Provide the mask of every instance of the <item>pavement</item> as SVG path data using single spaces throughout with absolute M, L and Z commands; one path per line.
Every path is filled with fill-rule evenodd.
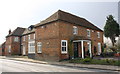
M 86 64 L 77 64 L 69 63 L 68 61 L 58 62 L 52 62 L 48 61 L 50 62 L 36 60 L 30 59 L 26 57 L 8 57 L 2 56 L 4 57 L 0 57 L 0 58 L 5 59 L 14 60 L 18 61 L 31 62 L 41 64 L 47 64 L 59 66 L 73 67 L 76 68 L 83 68 L 96 69 L 107 70 L 116 71 L 120 71 L 120 66 L 116 66 L 106 65 L 102 65 L 88 64 L 90 65 Z

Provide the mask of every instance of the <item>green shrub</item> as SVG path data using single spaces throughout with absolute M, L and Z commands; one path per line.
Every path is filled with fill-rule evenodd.
M 104 46 L 100 47 L 102 48 L 102 52 L 104 52 Z
M 83 61 L 81 62 L 86 63 L 90 63 L 92 59 L 90 58 L 86 58 L 81 60 Z
M 75 58 L 77 59 L 72 59 L 68 62 L 73 63 L 80 63 L 81 59 L 79 58 Z
M 72 59 L 74 55 L 73 50 L 72 44 L 72 40 L 70 40 L 68 44 L 68 47 L 69 59 Z
M 77 58 L 79 59 L 75 59 L 68 61 L 71 63 L 75 63 L 88 64 L 94 64 L 107 65 L 111 65 L 120 66 L 120 60 L 119 60 L 105 59 L 101 60 L 88 58 L 83 59 Z
M 120 66 L 120 60 L 116 61 L 115 61 L 114 65 L 119 66 Z

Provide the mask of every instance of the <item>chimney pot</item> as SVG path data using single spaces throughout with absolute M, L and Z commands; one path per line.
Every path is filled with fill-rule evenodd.
M 11 28 L 9 31 L 9 35 L 11 32 Z

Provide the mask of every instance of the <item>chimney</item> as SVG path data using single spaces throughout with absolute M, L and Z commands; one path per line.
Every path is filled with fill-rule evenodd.
M 9 29 L 9 35 L 11 33 L 11 29 Z

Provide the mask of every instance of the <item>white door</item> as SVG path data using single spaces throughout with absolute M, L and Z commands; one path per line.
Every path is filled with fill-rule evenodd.
M 101 43 L 98 43 L 98 55 L 102 54 L 101 53 Z
M 24 45 L 23 48 L 23 55 L 26 55 L 26 50 Z

